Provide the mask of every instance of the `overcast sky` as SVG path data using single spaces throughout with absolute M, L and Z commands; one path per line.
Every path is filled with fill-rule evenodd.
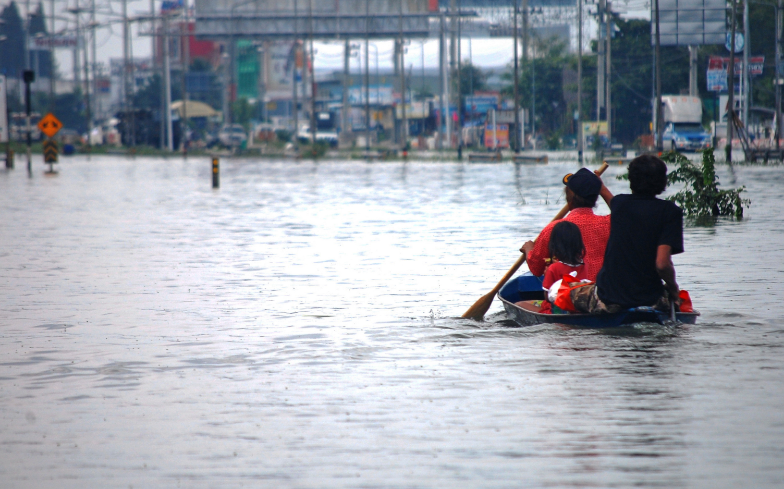
M 122 58 L 122 46 L 121 1 L 95 0 L 99 26 L 95 31 L 98 62 L 108 65 L 109 58 Z M 503 67 L 512 60 L 512 40 L 499 38 L 470 40 L 464 36 L 461 47 L 463 59 L 471 59 L 474 64 L 483 67 Z M 422 68 L 423 54 L 425 67 L 436 67 L 438 63 L 438 40 L 421 41 L 412 40 L 407 48 L 406 65 Z M 331 43 L 316 43 L 315 69 L 341 69 L 343 61 L 343 42 Z M 375 68 L 376 49 L 378 52 L 378 64 L 381 69 L 392 68 L 393 41 L 371 42 L 370 55 L 371 70 Z M 649 7 L 648 0 L 628 0 L 613 2 L 614 10 L 622 12 L 625 17 L 649 18 Z M 55 0 L 56 22 L 56 31 L 61 31 L 67 27 L 72 28 L 74 15 L 67 11 L 76 7 L 76 0 Z M 138 35 L 138 25 L 133 25 L 132 50 L 134 58 L 150 57 L 152 38 Z M 72 50 L 58 50 L 57 57 L 61 74 L 68 79 L 72 73 Z M 129 0 L 128 5 L 129 16 L 150 15 L 150 0 Z M 585 46 L 596 34 L 595 22 L 587 15 L 583 42 Z M 50 15 L 50 0 L 43 0 L 45 14 Z M 352 70 L 358 69 L 358 61 L 356 57 L 352 59 Z M 22 15 L 27 2 L 17 2 Z M 89 0 L 79 0 L 82 8 L 90 5 Z M 154 0 L 156 10 L 160 8 L 160 0 Z M 29 3 L 33 9 L 39 3 L 34 0 Z M 357 39 L 356 44 L 365 45 Z

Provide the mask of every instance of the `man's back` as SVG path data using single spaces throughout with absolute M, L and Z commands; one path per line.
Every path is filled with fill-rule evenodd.
M 672 254 L 683 253 L 682 210 L 673 203 L 650 196 L 622 194 L 615 196 L 611 202 L 611 228 L 602 268 L 597 278 L 598 297 L 606 304 L 616 304 L 626 307 L 632 307 L 655 304 L 663 294 L 664 288 L 656 267 L 657 248 L 661 245 L 670 245 Z

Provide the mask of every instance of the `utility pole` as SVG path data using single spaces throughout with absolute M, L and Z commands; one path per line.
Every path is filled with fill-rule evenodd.
M 520 133 L 519 100 L 519 70 L 518 47 L 518 0 L 514 0 L 513 5 L 514 10 L 513 15 L 513 52 L 514 62 L 513 66 L 514 72 L 513 80 L 514 86 L 514 124 L 515 128 L 513 140 L 513 149 L 515 153 L 520 153 Z
M 401 108 L 402 121 L 401 134 L 401 148 L 403 152 L 407 151 L 408 145 L 408 124 L 406 115 L 406 81 L 405 58 L 405 45 L 403 37 L 403 0 L 400 0 L 399 25 L 399 37 L 398 41 L 399 51 L 399 59 L 401 87 L 401 99 L 402 103 Z M 376 83 L 380 82 L 377 78 Z
M 448 60 L 449 53 L 446 49 L 447 37 L 446 29 L 448 29 L 445 17 L 444 22 L 444 42 L 445 48 L 443 52 L 444 58 L 443 66 L 444 68 L 444 90 L 445 112 L 445 130 L 446 134 L 447 148 L 452 149 L 451 143 L 452 129 L 450 110 L 451 101 L 450 92 L 450 78 L 451 74 L 449 68 L 449 58 Z
M 181 81 L 182 103 L 181 126 L 181 142 L 183 157 L 187 157 L 188 145 L 188 124 L 187 103 L 188 99 L 187 82 L 187 77 L 189 70 L 190 53 L 189 49 L 190 39 L 189 13 L 188 9 L 187 0 L 184 6 L 184 18 L 181 24 L 184 25 L 184 36 L 181 30 L 181 37 L 182 47 L 181 52 L 182 56 L 181 63 Z M 264 103 L 262 98 L 261 103 Z
M 91 150 L 92 116 L 91 105 L 91 97 L 89 69 L 90 62 L 88 55 L 88 46 L 86 38 L 82 48 L 84 49 L 83 56 L 83 62 L 82 64 L 84 73 L 85 103 L 88 133 L 87 144 L 87 148 L 88 154 Z
M 23 38 L 24 46 L 24 70 L 31 70 L 30 61 L 29 39 L 30 21 L 31 17 L 30 14 L 30 0 L 26 0 L 25 5 L 25 19 L 26 21 L 24 25 L 24 40 Z M 78 26 L 77 29 L 78 32 Z
M 92 61 L 91 65 L 92 79 L 92 83 L 91 87 L 93 100 L 94 98 L 96 116 L 100 118 L 101 106 L 97 94 L 97 57 L 96 34 L 96 30 L 97 24 L 95 14 L 96 14 L 95 5 L 95 0 L 91 0 L 90 24 L 91 40 L 91 51 Z
M 749 73 L 750 39 L 751 40 L 749 25 L 749 0 L 744 0 L 744 30 L 743 28 L 744 36 L 743 63 L 743 68 L 741 74 L 743 81 L 743 124 L 748 130 L 749 120 L 749 108 L 751 101 L 751 81 Z
M 317 130 L 316 123 L 316 92 L 315 69 L 314 64 L 315 60 L 313 42 L 314 38 L 313 27 L 313 19 L 312 6 L 313 0 L 309 0 L 308 6 L 309 24 L 310 58 L 309 60 L 310 64 L 311 99 L 310 121 L 310 125 L 312 137 L 312 144 L 316 143 Z M 305 69 L 307 69 L 307 63 L 305 63 Z
M 73 57 L 73 74 L 75 86 L 81 88 L 80 61 L 79 47 L 80 39 L 80 22 L 78 13 L 80 9 L 79 6 L 79 0 L 76 0 L 74 9 L 68 9 L 69 13 L 75 13 L 75 30 L 76 42 L 74 46 Z
M 122 80 L 121 86 L 122 88 L 122 97 L 124 117 L 123 118 L 123 135 L 126 144 L 131 143 L 128 132 L 129 128 L 129 106 L 128 101 L 129 79 L 129 27 L 127 11 L 127 0 L 122 0 L 123 34 L 123 57 Z M 154 51 L 151 53 L 154 55 Z
M 349 108 L 349 102 L 350 74 L 350 63 L 351 49 L 350 42 L 347 38 L 344 42 L 344 71 L 343 88 L 341 114 L 341 127 L 343 139 L 346 140 L 349 128 L 348 122 Z
M 523 63 L 524 67 L 527 67 L 528 57 L 528 26 L 529 22 L 528 17 L 529 15 L 528 0 L 522 0 L 522 47 Z
M 597 87 L 596 110 L 596 123 L 602 121 L 602 111 L 605 107 L 605 95 L 606 91 L 605 84 L 606 65 L 605 54 L 606 47 L 605 36 L 605 9 L 606 5 L 605 0 L 599 0 L 597 7 L 597 20 L 598 28 L 597 51 Z
M 54 52 L 54 43 L 52 38 L 55 34 L 55 5 L 54 0 L 50 0 L 50 16 L 49 49 L 50 58 L 49 65 L 49 71 L 50 69 L 49 78 L 50 82 L 49 86 L 50 90 L 49 111 L 53 113 L 55 106 L 55 76 L 54 65 L 55 61 Z
M 461 12 L 462 6 L 462 1 L 458 0 L 457 36 L 457 86 L 456 90 L 457 94 L 457 126 L 458 145 L 457 152 L 458 160 L 462 160 L 462 155 L 463 137 L 462 133 L 463 125 L 463 100 L 461 82 L 462 67 L 461 58 L 462 24 L 462 16 Z
M 369 1 L 366 1 L 365 25 L 366 29 L 365 44 L 365 105 L 366 127 L 366 151 L 370 152 L 370 116 L 369 93 L 369 34 L 370 30 L 369 23 Z
M 694 45 L 688 46 L 689 52 L 690 61 L 689 80 L 689 95 L 693 97 L 699 96 L 698 87 L 697 73 L 698 65 L 698 46 Z
M 438 148 L 443 149 L 449 146 L 445 146 L 446 135 L 447 131 L 444 129 L 447 127 L 446 122 L 448 119 L 448 114 L 446 114 L 445 93 L 446 78 L 444 72 L 445 68 L 444 63 L 445 50 L 444 27 L 445 22 L 444 13 L 440 11 L 439 56 L 439 86 L 440 94 L 439 98 L 440 110 L 439 131 L 440 135 Z
M 456 35 L 457 31 L 456 10 L 456 0 L 450 0 L 450 18 L 451 16 L 450 28 L 449 71 L 448 71 L 450 79 L 453 80 L 457 75 L 457 48 Z M 451 105 L 452 97 L 448 97 L 449 105 Z M 455 95 L 455 99 L 459 100 L 459 93 Z M 450 147 L 451 149 L 451 138 L 452 132 L 450 129 Z M 452 91 L 452 86 L 448 85 L 448 90 Z M 452 120 L 451 115 L 450 113 L 449 119 L 450 123 Z M 459 107 L 459 101 L 458 102 L 458 109 Z
M 654 0 L 655 10 L 655 63 L 656 85 L 656 97 L 655 118 L 656 122 L 655 127 L 657 134 L 656 150 L 661 151 L 663 146 L 662 142 L 663 138 L 663 130 L 662 125 L 663 121 L 662 108 L 661 77 L 660 25 L 659 6 L 659 0 Z
M 528 42 L 528 24 L 529 22 L 528 17 L 529 15 L 528 0 L 522 0 L 522 64 L 521 69 L 524 70 L 529 67 L 528 64 L 528 53 L 529 49 Z M 534 100 L 532 99 L 529 109 L 529 115 L 533 129 L 534 124 L 533 117 L 530 115 L 535 113 L 533 109 Z M 524 131 L 520 147 L 525 148 L 525 142 Z M 535 145 L 535 132 L 531 130 L 532 134 L 532 139 Z M 530 66 L 532 75 L 533 75 L 534 66 Z M 522 121 L 523 126 L 526 121 Z
M 780 63 L 781 49 L 782 9 L 784 6 L 784 0 L 778 0 L 778 5 L 776 11 L 776 30 L 775 37 L 776 41 L 775 50 L 775 66 L 776 72 L 774 76 L 775 84 L 776 116 L 776 126 L 774 131 L 774 135 L 776 139 L 776 149 L 780 152 L 781 125 L 782 127 L 781 118 L 782 114 L 781 109 L 781 86 L 780 82 L 781 78 L 781 68 Z
M 577 120 L 577 129 L 576 133 L 577 139 L 578 162 L 582 167 L 583 161 L 583 152 L 582 119 L 582 115 L 581 111 L 582 107 L 582 47 L 583 37 L 582 33 L 583 23 L 583 0 L 577 0 L 578 6 L 578 71 L 577 75 L 578 79 L 577 104 L 576 118 Z
M 166 146 L 169 152 L 174 151 L 172 128 L 171 107 L 171 88 L 170 65 L 169 29 L 169 18 L 168 14 L 163 14 L 164 44 L 163 48 L 164 62 L 164 117 L 166 128 Z
M 297 0 L 294 0 L 294 8 L 295 14 L 294 19 L 294 39 L 293 52 L 292 75 L 293 98 L 292 102 L 293 106 L 294 124 L 293 136 L 294 140 L 293 144 L 295 155 L 299 156 L 299 127 L 298 108 L 297 73 L 297 65 L 300 60 L 299 50 L 298 27 L 298 4 Z
M 727 111 L 728 115 L 727 120 L 727 134 L 726 138 L 727 142 L 725 149 L 726 161 L 731 164 L 732 160 L 732 145 L 733 135 L 734 113 L 734 83 L 735 47 L 736 25 L 736 12 L 737 8 L 736 0 L 732 0 L 731 24 L 730 57 L 728 69 L 728 104 Z
M 611 1 L 607 0 L 605 15 L 605 38 L 606 42 L 605 59 L 606 63 L 605 88 L 606 92 L 605 99 L 605 106 L 607 129 L 607 134 L 608 142 L 612 142 L 612 115 L 611 92 L 611 56 L 612 22 Z

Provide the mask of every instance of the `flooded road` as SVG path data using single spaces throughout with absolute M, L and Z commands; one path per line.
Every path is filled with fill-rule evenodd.
M 663 328 L 643 325 L 615 330 L 582 330 L 551 325 L 511 328 L 496 300 L 485 323 L 455 319 L 497 282 L 519 256 L 518 247 L 539 232 L 563 204 L 561 177 L 576 164 L 522 165 L 511 164 L 221 161 L 221 189 L 211 190 L 210 160 L 94 158 L 64 159 L 58 176 L 44 176 L 41 163 L 30 180 L 23 168 L 0 172 L 0 477 L 2 488 L 459 487 L 780 487 L 784 482 L 784 313 L 784 241 L 780 197 L 784 168 L 756 166 L 719 167 L 722 187 L 746 185 L 752 204 L 745 221 L 685 230 L 685 253 L 674 257 L 679 280 L 703 315 L 696 325 Z M 626 192 L 628 184 L 611 178 L 625 170 L 613 165 L 604 178 L 614 193 Z

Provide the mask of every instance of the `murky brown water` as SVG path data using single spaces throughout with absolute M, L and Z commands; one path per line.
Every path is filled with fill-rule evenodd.
M 674 257 L 680 280 L 703 314 L 697 325 L 662 328 L 641 325 L 611 332 L 554 327 L 509 328 L 496 302 L 486 323 L 454 319 L 495 283 L 518 257 L 518 246 L 538 232 L 562 205 L 560 179 L 574 164 L 523 166 L 507 164 L 222 161 L 221 190 L 211 190 L 208 159 L 66 158 L 57 177 L 45 177 L 39 163 L 31 180 L 23 169 L 0 173 L 0 479 L 2 488 L 283 487 L 780 487 L 784 482 L 784 348 L 784 244 L 779 194 L 784 182 L 783 167 L 722 167 L 722 184 L 746 185 L 753 202 L 746 221 L 686 230 L 686 254 Z M 606 178 L 613 191 L 622 192 L 627 184 Z

